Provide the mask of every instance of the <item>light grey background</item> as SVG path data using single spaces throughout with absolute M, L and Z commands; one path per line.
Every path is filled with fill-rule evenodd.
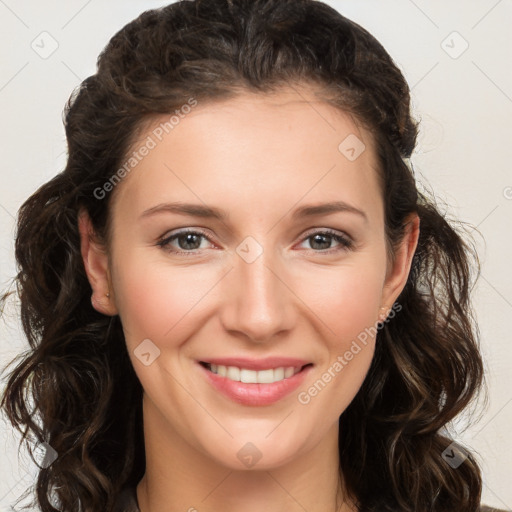
M 511 138 L 512 90 L 512 0 L 340 0 L 326 2 L 367 29 L 379 39 L 401 68 L 412 89 L 415 116 L 422 120 L 419 142 L 412 159 L 419 180 L 434 190 L 438 198 L 449 205 L 449 213 L 477 227 L 484 238 L 477 238 L 482 262 L 482 275 L 474 290 L 475 306 L 478 318 L 490 392 L 490 403 L 478 424 L 467 424 L 464 417 L 454 425 L 453 437 L 476 451 L 484 473 L 484 503 L 512 510 L 511 462 L 512 446 L 512 339 L 509 328 L 512 311 L 512 229 L 512 142 Z M 64 105 L 73 90 L 84 78 L 94 73 L 97 56 L 114 33 L 144 10 L 165 5 L 169 2 L 133 0 L 82 0 L 26 1 L 0 0 L 0 131 L 1 150 L 0 167 L 0 288 L 4 289 L 14 275 L 13 241 L 16 211 L 26 198 L 65 166 L 65 137 L 61 118 Z M 31 484 L 35 471 L 25 453 L 17 454 L 17 437 L 5 423 L 0 423 L 0 511 L 7 511 L 21 491 Z M 6 311 L 6 322 L 0 322 L 0 364 L 4 364 L 26 347 L 13 304 Z

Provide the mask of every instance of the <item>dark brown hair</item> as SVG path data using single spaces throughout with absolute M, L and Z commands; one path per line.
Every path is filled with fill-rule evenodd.
M 81 257 L 77 218 L 80 208 L 86 209 L 99 236 L 108 243 L 113 193 L 101 200 L 96 193 L 118 170 L 142 125 L 159 113 L 172 113 L 192 97 L 200 104 L 227 99 L 245 91 L 268 93 L 287 85 L 307 84 L 328 103 L 348 112 L 371 131 L 380 164 L 378 172 L 385 204 L 385 230 L 391 258 L 403 235 L 408 215 L 415 212 L 420 216 L 420 238 L 406 285 L 397 301 L 403 310 L 378 331 L 374 359 L 361 389 L 340 418 L 339 450 L 342 474 L 349 492 L 358 499 L 361 512 L 476 512 L 481 496 L 481 472 L 472 454 L 455 470 L 441 456 L 452 440 L 440 431 L 476 398 L 483 385 L 483 366 L 478 347 L 478 332 L 470 300 L 473 269 L 475 281 L 480 270 L 477 252 L 461 222 L 449 221 L 434 200 L 418 190 L 414 174 L 404 161 L 414 151 L 418 124 L 411 118 L 409 89 L 403 75 L 379 42 L 368 32 L 327 5 L 313 0 L 185 0 L 140 15 L 114 36 L 99 57 L 97 72 L 83 81 L 66 105 L 65 124 L 69 152 L 66 168 L 27 199 L 19 210 L 15 250 L 18 267 L 16 283 L 21 305 L 21 320 L 30 346 L 11 371 L 1 406 L 16 429 L 50 445 L 59 454 L 55 462 L 39 471 L 36 488 L 38 503 L 42 511 L 85 512 L 110 511 L 121 487 L 137 485 L 145 470 L 142 421 L 142 388 L 129 360 L 119 316 L 106 317 L 91 307 L 91 290 Z

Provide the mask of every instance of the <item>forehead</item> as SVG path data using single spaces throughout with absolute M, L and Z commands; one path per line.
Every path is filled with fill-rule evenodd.
M 237 198 L 240 205 L 249 202 L 255 207 L 265 207 L 265 201 L 280 200 L 283 205 L 295 203 L 307 194 L 310 200 L 329 195 L 329 199 L 338 199 L 336 192 L 350 194 L 363 204 L 372 191 L 377 194 L 376 171 L 377 167 L 372 137 L 353 116 L 322 101 L 311 89 L 284 88 L 272 94 L 258 94 L 246 92 L 227 100 L 203 103 L 198 100 L 193 107 L 154 117 L 143 124 L 127 156 L 139 153 L 145 145 L 149 148 L 118 186 L 116 201 L 127 204 L 139 211 L 160 201 L 180 199 L 184 196 L 210 204 L 228 203 L 228 197 Z

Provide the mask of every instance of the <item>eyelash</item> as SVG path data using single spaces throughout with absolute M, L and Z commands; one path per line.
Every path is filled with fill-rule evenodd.
M 309 249 L 311 251 L 322 254 L 330 254 L 341 251 L 353 250 L 354 245 L 353 241 L 337 232 L 328 228 L 308 233 L 301 241 L 301 243 L 316 235 L 327 235 L 340 244 L 341 247 L 323 250 L 319 250 Z M 198 250 L 192 251 L 179 250 L 174 251 L 167 248 L 173 240 L 185 235 L 191 234 L 200 235 L 210 242 L 212 242 L 206 233 L 199 229 L 188 229 L 175 233 L 168 237 L 159 240 L 156 245 L 164 249 L 171 254 L 191 256 L 196 255 Z

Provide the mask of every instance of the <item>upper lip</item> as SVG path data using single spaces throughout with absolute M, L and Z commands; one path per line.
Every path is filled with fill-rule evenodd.
M 231 358 L 211 358 L 202 360 L 199 362 L 225 366 L 232 366 L 246 369 L 257 370 L 263 370 L 284 367 L 301 367 L 310 364 L 310 361 L 296 358 L 286 357 L 270 357 L 259 359 L 255 359 L 240 357 L 233 357 Z

